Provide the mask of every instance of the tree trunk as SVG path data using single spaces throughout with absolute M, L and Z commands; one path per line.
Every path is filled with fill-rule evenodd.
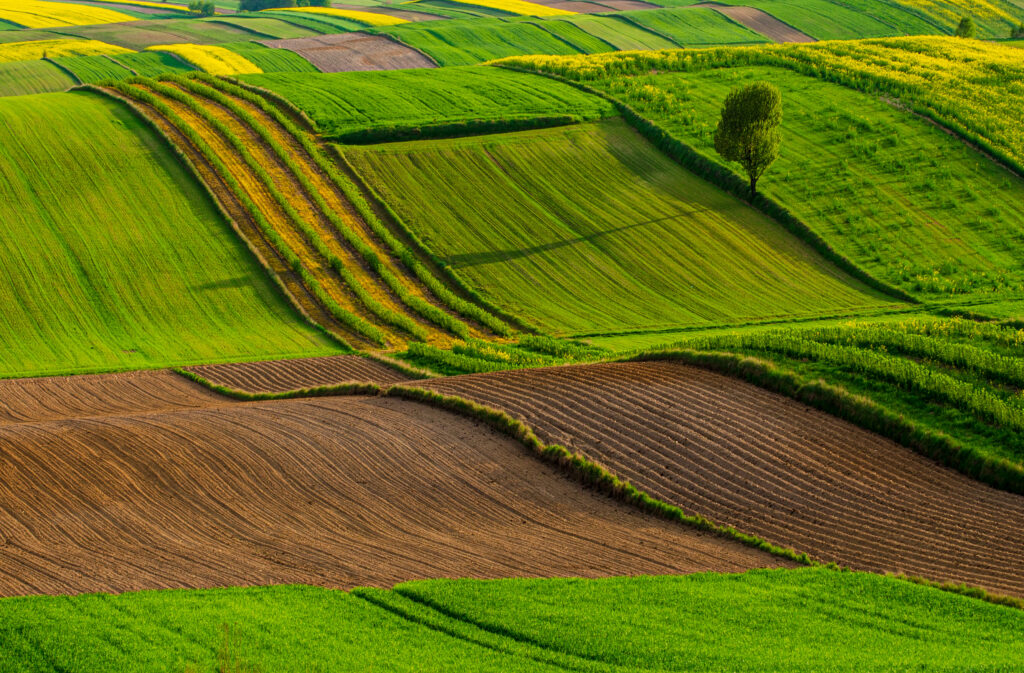
M 752 203 L 756 195 L 756 188 L 757 178 L 752 175 L 749 177 L 750 183 L 750 200 Z

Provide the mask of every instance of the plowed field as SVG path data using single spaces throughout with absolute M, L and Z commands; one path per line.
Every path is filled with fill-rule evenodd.
M 285 40 L 276 40 L 264 42 L 267 46 L 287 49 L 300 55 L 323 72 L 386 70 L 435 67 L 434 63 L 421 53 L 385 36 L 360 33 L 345 33 L 341 34 Z
M 452 414 L 396 399 L 342 397 L 253 403 L 220 404 L 206 408 L 11 424 L 0 429 L 0 595 L 118 591 L 148 588 L 304 583 L 335 587 L 386 585 L 418 577 L 590 576 L 682 573 L 701 570 L 735 571 L 753 567 L 781 565 L 778 558 L 647 515 L 585 489 L 526 452 L 519 444 Z
M 390 384 L 408 381 L 410 377 L 379 362 L 361 356 L 344 355 L 332 357 L 245 363 L 238 363 L 193 367 L 187 369 L 217 384 L 238 390 L 255 393 L 260 392 L 280 392 L 350 382 L 369 382 L 381 384 Z
M 462 376 L 416 384 L 506 410 L 530 424 L 543 440 L 579 450 L 656 497 L 723 524 L 855 569 L 920 575 L 934 580 L 964 582 L 1006 594 L 1024 595 L 1024 498 L 986 486 L 876 435 L 757 387 L 697 368 L 664 362 L 579 366 Z

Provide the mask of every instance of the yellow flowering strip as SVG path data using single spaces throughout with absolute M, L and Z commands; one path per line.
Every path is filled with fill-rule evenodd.
M 242 56 L 222 47 L 184 43 L 183 44 L 157 45 L 147 47 L 145 51 L 160 51 L 173 54 L 183 59 L 198 69 L 214 75 L 258 74 L 263 72 L 258 66 Z
M 169 12 L 180 12 L 188 14 L 192 13 L 186 6 L 180 5 L 175 5 L 158 2 L 153 2 L 142 0 L 101 0 L 107 4 L 114 4 L 147 8 L 153 8 L 165 10 Z
M 811 44 L 783 44 L 741 48 L 694 49 L 639 52 L 615 52 L 585 56 L 528 56 L 503 58 L 495 63 L 556 74 L 579 81 L 659 71 L 686 71 L 714 67 L 768 65 L 785 67 L 891 98 L 949 127 L 1020 170 L 1024 170 L 1024 59 L 1019 48 L 1004 44 L 949 37 L 914 37 L 822 42 Z
M 576 13 L 522 0 L 450 0 L 453 2 L 500 10 L 515 14 L 540 17 L 572 15 Z
M 40 0 L 0 0 L 0 19 L 28 28 L 43 28 L 125 22 L 138 20 L 135 17 L 108 9 L 61 2 L 48 2 Z
M 272 11 L 291 11 L 304 13 L 319 14 L 355 21 L 373 26 L 387 26 L 407 23 L 407 20 L 385 14 L 353 10 L 345 10 L 326 7 L 298 7 L 296 8 L 283 8 Z
M 95 40 L 67 39 L 22 42 L 0 44 L 0 62 L 27 61 L 41 59 L 45 57 L 54 58 L 69 56 L 80 56 L 133 53 L 132 50 Z

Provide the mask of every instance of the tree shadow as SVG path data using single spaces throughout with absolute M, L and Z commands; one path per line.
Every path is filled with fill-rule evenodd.
M 683 212 L 673 215 L 629 224 L 588 235 L 521 249 L 501 250 L 467 253 L 453 255 L 447 258 L 448 264 L 455 268 L 464 268 L 484 264 L 503 262 L 523 258 L 561 248 L 595 241 L 601 238 L 627 230 L 678 218 L 684 216 Z

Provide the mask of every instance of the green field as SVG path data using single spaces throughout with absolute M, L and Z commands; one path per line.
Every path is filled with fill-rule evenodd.
M 285 49 L 269 48 L 257 42 L 244 42 L 226 43 L 218 45 L 244 57 L 267 73 L 283 72 L 287 73 L 318 72 L 317 68 L 296 53 Z
M 1024 492 L 1024 409 L 1019 392 L 1024 386 L 1024 358 L 1019 357 L 1024 335 L 1019 324 L 1005 325 L 970 320 L 925 317 L 894 322 L 855 322 L 802 329 L 795 327 L 690 337 L 669 348 L 736 353 L 768 360 L 810 382 L 821 380 L 867 398 L 929 433 L 947 436 L 962 450 L 950 454 L 949 463 L 967 473 L 1018 492 Z M 937 444 L 932 437 L 922 440 L 924 448 Z
M 612 16 L 578 14 L 574 16 L 562 17 L 547 20 L 554 22 L 567 22 L 608 43 L 618 50 L 667 49 L 676 48 L 679 44 L 665 37 L 629 21 Z M 547 52 L 532 52 L 536 53 L 549 53 Z
M 440 69 L 339 73 L 311 75 L 300 74 L 247 75 L 240 77 L 247 83 L 270 90 L 286 98 L 312 119 L 321 133 L 329 137 L 380 126 L 397 127 L 416 127 L 473 120 L 496 120 L 544 116 L 572 115 L 587 119 L 594 119 L 611 115 L 614 107 L 601 99 L 547 78 L 492 68 L 456 67 Z
M 909 12 L 893 7 L 884 1 L 862 0 L 835 2 L 828 0 L 722 0 L 722 4 L 754 7 L 819 40 L 851 39 L 894 36 L 908 34 L 932 34 L 946 32 L 937 26 Z M 659 0 L 658 4 L 669 6 L 689 6 L 700 0 Z
M 725 17 L 718 12 L 705 8 L 678 8 L 672 9 L 631 11 L 618 13 L 617 17 L 672 39 L 678 46 L 692 46 L 759 43 L 769 41 L 765 37 Z
M 139 52 L 139 53 L 119 55 L 116 60 L 141 76 L 156 76 L 161 74 L 186 72 L 194 70 L 192 66 L 171 54 L 164 52 Z
M 298 38 L 321 34 L 322 30 L 315 30 L 290 23 L 281 18 L 271 18 L 256 16 L 240 16 L 222 15 L 214 19 L 204 19 L 205 22 L 231 25 L 254 33 L 253 39 L 287 39 Z
M 0 376 L 19 376 L 164 366 L 177 363 L 324 354 L 334 351 L 326 340 L 301 321 L 176 156 L 134 115 L 108 99 L 81 93 L 8 98 L 0 102 L 0 221 L 4 221 L 5 245 L 0 248 L 0 266 L 7 280 L 0 285 L 0 329 L 6 335 L 0 350 Z
M 74 86 L 75 82 L 70 75 L 51 63 L 40 60 L 34 61 L 20 61 L 5 63 L 0 63 L 0 96 L 14 96 L 62 91 Z
M 80 82 L 97 82 L 108 80 L 126 79 L 134 75 L 132 71 L 115 60 L 102 56 L 75 56 L 55 59 L 54 62 L 73 74 Z
M 389 35 L 429 56 L 441 66 L 471 65 L 492 59 L 521 54 L 576 54 L 580 51 L 533 23 L 511 21 L 507 22 L 499 19 L 469 19 L 463 20 L 427 21 L 373 29 L 369 31 Z
M 769 80 L 782 90 L 784 105 L 782 155 L 762 181 L 761 188 L 811 226 L 843 254 L 875 276 L 919 296 L 935 299 L 954 296 L 993 298 L 1024 292 L 1024 212 L 1018 207 L 1024 197 L 1024 181 L 940 129 L 899 108 L 853 90 L 777 67 L 741 67 L 610 79 L 597 84 L 711 159 L 719 160 L 712 143 L 719 110 L 730 89 L 758 80 Z
M 567 128 L 467 139 L 384 145 L 345 151 L 358 170 L 436 254 L 499 306 L 555 334 L 566 335 L 663 329 L 676 326 L 815 316 L 886 307 L 896 304 L 849 279 L 772 221 L 676 165 L 618 120 Z
M 804 569 L 685 576 L 599 579 L 441 580 L 404 583 L 391 590 L 357 589 L 350 593 L 303 586 L 290 586 L 5 599 L 0 600 L 0 671 L 7 673 L 165 672 L 230 670 L 271 671 L 278 673 L 321 671 L 447 672 L 452 671 L 620 671 L 778 673 L 1013 671 L 1024 655 L 1023 612 L 897 580 L 859 573 Z

